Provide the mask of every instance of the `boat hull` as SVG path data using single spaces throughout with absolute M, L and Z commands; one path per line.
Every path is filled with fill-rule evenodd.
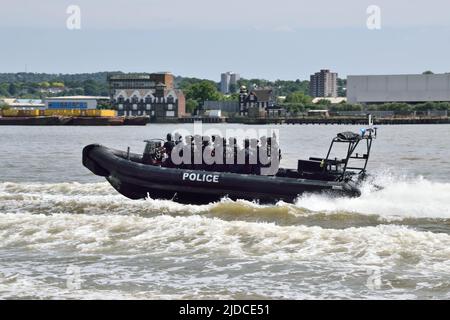
M 121 194 L 131 199 L 140 199 L 148 197 L 154 199 L 169 199 L 180 203 L 197 204 L 203 204 L 218 201 L 222 198 L 226 197 L 233 200 L 240 199 L 252 201 L 256 200 L 262 203 L 274 203 L 281 200 L 292 203 L 300 195 L 304 193 L 326 193 L 350 196 L 359 196 L 360 192 L 356 186 L 350 182 L 323 181 L 243 174 L 161 167 L 141 164 L 141 155 L 133 154 L 128 155 L 124 152 L 99 145 L 89 145 L 83 149 L 83 165 L 95 174 L 104 177 Z

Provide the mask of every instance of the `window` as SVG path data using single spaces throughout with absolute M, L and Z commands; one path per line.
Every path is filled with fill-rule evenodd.
M 123 110 L 123 104 L 119 104 L 118 106 L 119 110 Z
M 146 105 L 146 110 L 151 110 L 151 105 L 149 104 Z
M 137 104 L 133 104 L 132 108 L 133 110 L 137 110 Z
M 168 110 L 173 110 L 173 104 L 168 104 Z
M 174 117 L 175 116 L 175 112 L 173 111 L 166 111 L 166 116 L 169 117 Z

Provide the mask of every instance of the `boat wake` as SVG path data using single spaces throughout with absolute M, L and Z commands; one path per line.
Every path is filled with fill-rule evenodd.
M 322 194 L 307 194 L 300 196 L 294 204 L 279 202 L 274 205 L 264 205 L 243 200 L 233 201 L 225 198 L 218 202 L 205 205 L 186 205 L 167 200 L 130 200 L 120 195 L 107 183 L 95 183 L 83 184 L 74 182 L 70 183 L 43 184 L 37 183 L 16 183 L 8 182 L 0 183 L 0 213 L 56 214 L 61 213 L 99 215 L 103 214 L 134 215 L 149 217 L 164 214 L 175 216 L 202 215 L 228 220 L 240 220 L 273 222 L 281 225 L 300 224 L 316 224 L 320 226 L 342 228 L 352 226 L 374 225 L 384 223 L 423 224 L 424 221 L 439 221 L 445 225 L 450 217 L 450 183 L 434 182 L 420 177 L 416 178 L 398 177 L 385 173 L 376 176 L 362 187 L 362 196 L 358 198 L 334 197 Z M 373 186 L 382 186 L 381 191 Z
M 450 184 L 434 182 L 422 178 L 402 179 L 384 177 L 366 185 L 361 198 L 333 198 L 322 195 L 304 195 L 293 204 L 262 205 L 246 201 L 233 201 L 226 199 L 206 205 L 185 205 L 166 200 L 130 200 L 117 193 L 108 183 L 61 183 L 53 184 L 0 182 L 0 255 L 6 258 L 0 261 L 0 298 L 128 298 L 145 299 L 168 298 L 186 299 L 209 298 L 321 299 L 382 298 L 448 298 L 449 281 L 450 201 L 448 197 Z M 83 283 L 79 291 L 66 288 L 67 269 L 71 265 L 80 266 Z M 380 275 L 380 288 L 373 291 L 368 283 L 373 275 Z M 383 181 L 384 190 L 374 191 L 373 183 L 379 184 Z
M 450 219 L 450 183 L 435 182 L 419 177 L 413 179 L 405 177 L 395 177 L 388 174 L 377 176 L 372 180 L 363 185 L 361 197 L 355 198 L 333 198 L 321 195 L 305 195 L 298 199 L 297 206 L 316 212 L 336 213 L 341 212 L 354 213 L 370 215 L 376 215 L 383 219 L 388 220 L 419 219 L 423 218 L 430 219 Z M 374 186 L 382 186 L 379 190 Z

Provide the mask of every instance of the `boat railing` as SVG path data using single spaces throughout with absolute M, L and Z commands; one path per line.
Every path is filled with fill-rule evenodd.
M 370 128 L 366 129 L 361 129 L 361 135 L 346 133 L 339 134 L 332 140 L 326 158 L 322 161 L 331 166 L 335 165 L 338 178 L 338 180 L 343 180 L 347 175 L 356 173 L 361 175 L 365 173 L 370 155 L 372 144 L 372 139 L 376 138 L 377 130 L 376 128 Z M 330 159 L 331 152 L 336 143 L 344 143 L 348 144 L 347 151 L 345 157 L 339 160 L 337 158 L 333 159 Z M 358 153 L 354 154 L 356 149 L 362 141 L 365 141 L 365 152 L 361 155 Z M 360 166 L 349 166 L 349 161 L 352 160 L 360 160 L 364 162 Z M 343 168 L 340 170 L 337 169 L 338 164 L 342 164 Z M 352 172 L 347 172 L 352 169 Z

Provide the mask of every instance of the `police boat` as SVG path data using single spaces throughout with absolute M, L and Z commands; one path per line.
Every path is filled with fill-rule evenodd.
M 158 139 L 147 140 L 143 154 L 131 153 L 129 148 L 125 151 L 116 150 L 97 144 L 88 145 L 83 149 L 82 158 L 83 165 L 96 175 L 104 177 L 121 194 L 132 199 L 150 198 L 155 199 L 167 199 L 186 204 L 205 204 L 217 201 L 223 198 L 229 198 L 233 200 L 241 199 L 263 203 L 275 203 L 279 201 L 293 202 L 303 193 L 323 193 L 340 196 L 356 197 L 361 195 L 359 186 L 365 177 L 373 140 L 376 136 L 376 128 L 361 129 L 361 133 L 343 132 L 336 135 L 332 140 L 325 157 L 312 157 L 307 160 L 298 160 L 297 169 L 277 168 L 273 174 L 266 175 L 248 165 L 207 165 L 203 164 L 193 165 L 187 164 L 175 165 L 167 159 L 167 153 L 177 142 Z M 344 154 L 342 158 L 332 157 L 337 145 L 344 145 Z M 363 150 L 362 154 L 356 152 L 357 148 Z

